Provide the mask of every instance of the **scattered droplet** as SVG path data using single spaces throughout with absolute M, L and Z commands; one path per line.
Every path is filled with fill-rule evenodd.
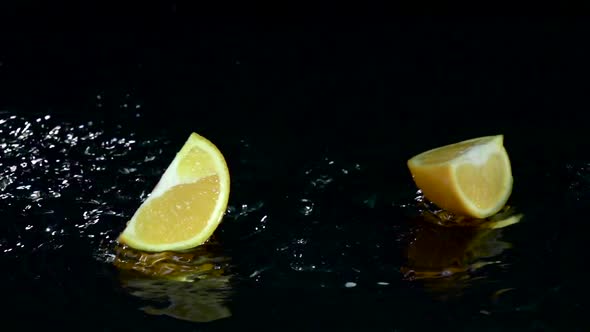
M 136 184 L 139 176 L 145 181 L 140 183 L 145 187 L 145 182 L 156 180 L 166 165 L 155 163 L 146 166 L 142 161 L 145 156 L 157 156 L 166 148 L 167 140 L 153 139 L 150 144 L 137 146 L 134 133 L 121 126 L 105 126 L 99 121 L 67 122 L 47 115 L 30 118 L 1 113 L 0 147 L 3 153 L 0 159 L 0 198 L 3 202 L 0 211 L 4 216 L 23 216 L 31 222 L 18 224 L 3 234 L 3 249 L 12 248 L 8 253 L 13 256 L 21 255 L 23 248 L 38 248 L 34 250 L 52 250 L 63 245 L 67 235 L 78 234 L 106 247 L 112 244 L 111 236 L 103 231 L 115 229 L 136 205 L 123 206 L 126 201 L 137 203 L 136 198 L 145 188 Z M 96 252 L 106 252 L 102 246 Z M 95 99 L 104 100 L 100 93 Z M 52 222 L 55 215 L 59 223 Z
M 312 214 L 314 208 L 314 204 L 311 200 L 304 198 L 300 200 L 300 207 L 299 209 L 301 214 L 305 216 L 308 216 Z

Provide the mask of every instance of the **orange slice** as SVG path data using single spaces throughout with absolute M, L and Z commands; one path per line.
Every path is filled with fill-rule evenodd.
M 509 157 L 503 145 L 503 135 L 476 138 L 436 148 L 417 155 L 408 160 L 407 164 L 415 183 L 427 199 L 439 207 L 453 213 L 478 218 L 486 218 L 500 211 L 507 201 L 512 191 L 513 181 Z
M 227 207 L 230 189 L 230 176 L 224 157 L 214 144 L 200 135 L 193 132 L 170 164 L 149 196 L 141 205 L 129 221 L 126 227 L 119 237 L 119 242 L 139 250 L 155 252 L 185 250 L 201 245 L 211 236 L 221 221 Z

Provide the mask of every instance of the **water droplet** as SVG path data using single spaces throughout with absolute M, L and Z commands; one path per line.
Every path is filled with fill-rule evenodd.
M 125 167 L 119 170 L 119 172 L 123 174 L 129 174 L 133 173 L 137 171 L 137 168 L 128 167 L 130 168 Z
M 324 189 L 326 186 L 334 181 L 334 179 L 328 175 L 322 175 L 317 178 L 311 181 L 312 186 L 318 189 Z
M 313 211 L 314 207 L 314 203 L 311 200 L 304 198 L 300 200 L 300 206 L 299 211 L 302 215 L 307 216 L 311 215 Z
M 307 243 L 307 239 L 301 238 L 294 240 L 294 244 L 295 243 L 299 245 L 305 245 Z
M 14 182 L 13 178 L 9 176 L 3 177 L 5 178 L 0 179 L 0 191 L 4 191 L 8 186 Z
M 41 192 L 38 190 L 31 192 L 30 196 L 29 194 L 30 199 L 34 200 L 32 201 L 38 200 L 41 196 Z

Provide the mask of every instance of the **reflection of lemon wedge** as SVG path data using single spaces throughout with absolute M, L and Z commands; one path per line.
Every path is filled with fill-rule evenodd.
M 419 154 L 408 160 L 407 164 L 415 182 L 426 198 L 441 208 L 453 213 L 478 218 L 486 218 L 498 212 L 506 203 L 511 193 L 513 182 L 510 160 L 503 145 L 503 135 L 476 138 L 433 149 Z
M 131 294 L 145 300 L 152 302 L 166 302 L 168 306 L 162 307 L 147 306 L 140 308 L 145 312 L 152 315 L 165 315 L 179 319 L 195 322 L 209 322 L 229 317 L 231 316 L 231 312 L 225 303 L 231 294 L 230 282 L 228 277 L 210 277 L 197 280 L 193 282 L 188 282 L 142 278 L 136 276 L 123 274 L 121 277 L 123 286 L 131 291 Z
M 226 305 L 226 301 L 232 295 L 231 274 L 229 274 L 230 259 L 221 252 L 210 242 L 206 245 L 200 246 L 193 249 L 179 252 L 146 252 L 119 245 L 115 247 L 115 255 L 113 263 L 119 270 L 119 277 L 122 284 L 130 293 L 152 304 L 141 308 L 144 312 L 154 315 L 166 315 L 180 319 L 197 322 L 207 322 L 224 318 L 231 316 L 231 311 Z
M 119 241 L 133 248 L 148 251 L 182 250 L 192 248 L 202 244 L 210 237 L 221 221 L 228 203 L 230 187 L 230 176 L 224 157 L 214 144 L 203 137 L 193 133 L 188 139 L 166 170 L 157 185 L 135 213 L 120 236 Z

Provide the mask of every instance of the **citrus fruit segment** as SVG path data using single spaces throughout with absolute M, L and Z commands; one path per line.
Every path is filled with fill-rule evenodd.
M 506 203 L 512 191 L 513 181 L 509 157 L 503 145 L 503 135 L 476 138 L 436 148 L 419 154 L 408 160 L 407 165 L 417 186 L 422 192 L 426 198 L 439 207 L 453 213 L 478 218 L 486 218 L 498 212 Z
M 190 249 L 204 243 L 213 233 L 221 221 L 227 207 L 230 188 L 230 176 L 224 157 L 214 144 L 198 134 L 192 133 L 164 173 L 161 178 L 148 197 L 140 206 L 129 221 L 126 227 L 119 237 L 119 242 L 139 250 L 156 252 L 161 251 Z

